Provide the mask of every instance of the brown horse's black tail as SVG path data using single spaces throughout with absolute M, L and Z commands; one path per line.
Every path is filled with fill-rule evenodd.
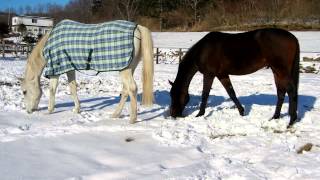
M 296 87 L 296 91 L 298 91 L 299 81 L 299 74 L 300 70 L 299 72 L 300 62 L 300 48 L 298 40 L 296 40 L 296 44 L 297 46 L 295 54 L 295 56 L 292 68 L 292 73 L 291 71 L 292 75 L 294 84 Z
M 293 86 L 291 82 L 289 86 L 290 90 L 291 89 L 289 93 L 288 91 L 289 99 L 289 108 L 290 120 L 289 125 L 288 127 L 293 125 L 297 120 L 298 99 L 298 95 L 299 77 L 299 69 L 300 63 L 299 65 L 300 59 L 300 49 L 298 40 L 296 38 L 296 48 L 294 60 L 291 73 L 293 79 Z

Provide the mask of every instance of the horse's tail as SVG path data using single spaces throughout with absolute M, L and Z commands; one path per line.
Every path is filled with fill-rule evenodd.
M 299 81 L 299 74 L 300 70 L 299 72 L 300 60 L 300 48 L 298 40 L 296 38 L 296 46 L 297 46 L 296 48 L 294 60 L 292 68 L 291 74 L 293 78 L 293 82 L 296 87 L 296 91 L 298 91 Z
M 140 31 L 141 35 L 141 52 L 143 60 L 143 71 L 142 75 L 143 83 L 142 104 L 147 106 L 151 106 L 153 103 L 154 98 L 153 95 L 153 78 L 154 72 L 153 51 L 153 45 L 151 33 L 149 29 L 140 25 L 138 25 L 138 30 Z

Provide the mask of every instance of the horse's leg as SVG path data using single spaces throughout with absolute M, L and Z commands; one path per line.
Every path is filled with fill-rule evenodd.
M 120 76 L 121 76 L 124 88 L 126 93 L 123 94 L 123 98 L 121 98 L 119 105 L 119 106 L 122 110 L 123 104 L 125 100 L 126 100 L 128 95 L 130 96 L 130 106 L 131 104 L 130 113 L 130 123 L 135 123 L 137 118 L 137 86 L 132 73 L 132 69 L 128 68 L 130 69 L 126 69 L 120 72 Z M 121 102 L 122 100 L 123 102 Z
M 55 97 L 57 86 L 58 86 L 59 76 L 52 76 L 50 77 L 49 88 L 49 95 L 50 93 L 48 109 L 49 113 L 52 113 L 54 111 L 55 103 Z
M 290 118 L 289 127 L 293 125 L 297 119 L 297 97 L 298 99 L 297 92 L 297 86 L 295 86 L 292 80 L 291 82 L 287 76 L 277 73 L 273 72 L 274 73 L 276 88 L 277 86 L 277 103 L 275 112 L 273 116 L 273 119 L 278 119 L 280 116 L 281 109 L 285 98 L 285 94 L 287 91 L 289 98 L 289 112 Z
M 129 95 L 130 97 L 130 102 L 131 106 L 130 111 L 130 123 L 134 123 L 136 121 L 137 117 L 137 86 L 135 81 L 133 77 L 133 73 L 138 64 L 141 59 L 140 57 L 143 53 L 144 58 L 149 58 L 148 56 L 152 59 L 152 46 L 150 50 L 151 55 L 150 55 L 146 55 L 147 51 L 146 48 L 141 55 L 140 50 L 143 50 L 140 46 L 140 30 L 141 26 L 138 26 L 134 33 L 136 38 L 134 38 L 134 44 L 135 50 L 134 57 L 131 63 L 128 68 L 121 71 L 120 70 L 120 75 L 123 86 L 121 94 L 121 98 L 119 103 L 116 109 L 112 115 L 112 117 L 119 117 L 121 112 L 128 97 Z M 149 46 L 151 45 L 147 43 L 153 43 L 151 42 L 143 42 L 141 43 Z
M 281 109 L 285 98 L 286 88 L 288 83 L 286 82 L 288 81 L 283 80 L 282 76 L 278 75 L 273 71 L 274 76 L 275 80 L 275 82 L 277 90 L 277 103 L 276 107 L 275 112 L 272 118 L 274 119 L 278 119 L 280 116 Z
M 241 116 L 244 116 L 244 109 L 236 96 L 235 92 L 233 88 L 232 84 L 228 75 L 224 76 L 218 76 L 219 81 L 221 82 L 227 92 L 229 96 L 235 104 Z
M 120 117 L 121 112 L 123 108 L 128 96 L 128 92 L 125 86 L 126 85 L 123 85 L 123 89 L 122 90 L 120 98 L 121 96 L 121 98 L 119 103 L 116 109 L 113 113 L 111 117 L 113 118 L 117 118 Z
M 128 93 L 130 97 L 130 103 L 131 107 L 130 112 L 130 123 L 135 123 L 137 118 L 137 86 L 135 81 L 133 77 L 133 75 L 130 71 L 130 73 L 128 73 L 128 77 L 127 81 L 128 85 Z
M 209 96 L 211 88 L 213 82 L 214 76 L 206 74 L 204 74 L 203 77 L 204 78 L 203 81 L 203 86 L 202 99 L 200 107 L 200 111 L 199 112 L 196 116 L 197 117 L 201 116 L 205 114 L 205 109 L 207 105 L 207 100 Z
M 297 103 L 298 99 L 297 90 L 297 86 L 292 82 L 291 81 L 288 85 L 288 90 L 287 90 L 289 98 L 289 110 L 290 120 L 289 125 L 288 127 L 292 126 L 296 121 L 297 119 Z
M 73 112 L 78 113 L 80 112 L 80 104 L 77 94 L 77 87 L 75 75 L 75 71 L 70 71 L 66 73 L 68 74 L 67 75 L 70 91 L 71 95 L 74 101 L 75 106 L 73 110 Z

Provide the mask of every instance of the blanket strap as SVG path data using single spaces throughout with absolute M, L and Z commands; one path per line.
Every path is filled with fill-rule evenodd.
M 88 76 L 97 76 L 100 72 L 101 71 L 96 71 L 98 72 L 94 75 L 87 74 L 80 71 L 75 65 L 72 61 L 70 56 L 68 54 L 66 50 L 64 49 L 63 51 L 66 55 L 68 60 L 73 68 L 80 73 Z M 90 49 L 89 55 L 88 58 L 86 65 L 86 70 L 90 70 L 90 66 L 89 62 L 90 63 L 92 59 L 92 55 L 93 49 Z
M 90 49 L 89 54 L 86 65 L 86 70 L 90 70 L 90 63 L 92 59 L 92 55 L 93 49 Z

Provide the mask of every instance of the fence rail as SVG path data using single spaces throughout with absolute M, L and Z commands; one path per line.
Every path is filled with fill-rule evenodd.
M 29 55 L 32 50 L 34 46 L 33 44 L 21 44 L 17 43 L 13 44 L 5 44 L 3 41 L 1 45 L 0 43 L 0 51 L 2 55 L 2 57 L 5 57 L 5 54 L 8 53 L 14 53 L 17 57 L 19 53 L 21 54 L 25 54 Z M 158 46 L 154 47 L 155 51 L 155 60 L 158 65 L 159 63 L 159 57 L 163 56 L 160 52 L 161 49 L 173 49 L 177 50 L 177 54 L 176 55 L 178 56 L 179 62 L 181 61 L 184 54 L 184 51 L 186 51 L 190 48 L 180 47 L 161 47 Z M 320 54 L 320 51 L 306 51 L 302 50 L 301 53 L 311 53 Z
M 189 50 L 189 48 L 185 48 L 173 47 L 154 47 L 155 51 L 155 54 L 156 64 L 159 64 L 159 57 L 163 55 L 160 53 L 160 49 L 176 49 L 178 53 L 177 54 L 179 58 L 179 63 L 180 63 L 184 54 L 183 51 L 184 49 L 185 51 Z M 301 52 L 300 50 L 300 53 L 311 54 L 320 54 L 320 51 L 306 51 L 302 50 Z
M 0 45 L 0 51 L 2 55 L 2 57 L 5 57 L 5 54 L 8 53 L 14 53 L 17 57 L 19 53 L 22 54 L 28 54 L 26 55 L 30 54 L 31 50 L 32 50 L 34 45 L 32 44 L 22 44 L 18 43 L 10 44 L 5 44 L 3 41 Z
M 188 48 L 180 48 L 174 47 L 176 48 L 170 47 L 161 47 L 163 48 L 159 47 L 155 47 L 156 51 L 155 52 L 156 64 L 159 64 L 159 57 L 163 55 L 160 54 L 160 49 L 177 49 L 177 55 L 179 59 L 179 62 L 181 62 L 183 55 L 183 51 L 181 50 L 188 50 Z

